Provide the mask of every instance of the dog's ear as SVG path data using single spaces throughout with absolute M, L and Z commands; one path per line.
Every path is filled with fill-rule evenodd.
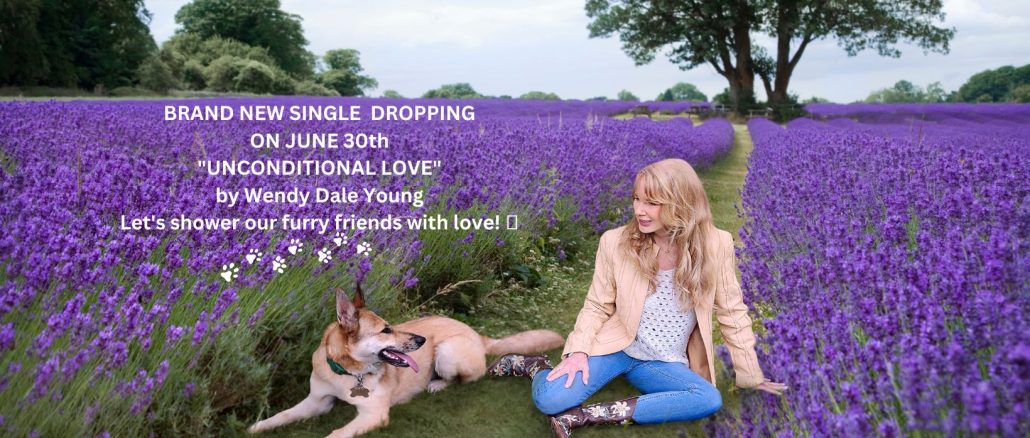
M 361 288 L 360 283 L 356 283 L 356 287 L 353 300 L 353 303 L 356 308 L 365 308 L 365 300 L 363 294 L 363 292 Z
M 345 326 L 352 326 L 357 324 L 357 307 L 348 297 L 345 291 L 341 288 L 335 288 L 335 298 L 337 317 L 339 322 Z

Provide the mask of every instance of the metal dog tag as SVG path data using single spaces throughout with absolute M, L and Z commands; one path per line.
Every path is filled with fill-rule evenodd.
M 351 388 L 350 397 L 369 397 L 369 390 L 362 385 L 360 381 L 355 387 Z

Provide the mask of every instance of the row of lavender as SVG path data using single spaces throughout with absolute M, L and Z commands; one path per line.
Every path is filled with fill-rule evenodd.
M 606 228 L 613 208 L 625 204 L 634 170 L 656 159 L 679 156 L 703 167 L 728 151 L 733 129 L 722 119 L 694 127 L 687 121 L 614 120 L 605 116 L 627 108 L 625 104 L 463 102 L 477 107 L 475 122 L 163 122 L 163 102 L 0 102 L 0 266 L 0 429 L 21 435 L 31 432 L 89 435 L 104 431 L 131 437 L 146 430 L 149 421 L 166 417 L 161 400 L 194 406 L 197 395 L 209 386 L 194 375 L 206 364 L 200 353 L 233 326 L 256 324 L 273 312 L 294 313 L 318 305 L 310 278 L 320 278 L 322 288 L 338 275 L 364 277 L 374 266 L 401 265 L 391 277 L 368 289 L 403 288 L 418 282 L 409 266 L 422 256 L 416 231 L 343 232 L 193 231 L 121 230 L 120 218 L 230 217 L 257 218 L 355 216 L 359 217 L 418 216 L 429 211 L 460 211 L 480 205 L 495 211 L 505 205 L 516 206 L 524 221 L 547 223 L 558 199 L 571 200 L 580 216 L 599 229 Z M 210 176 L 195 164 L 198 160 L 441 160 L 441 167 L 433 178 L 356 175 L 348 177 Z M 280 190 L 344 187 L 426 191 L 425 204 L 284 204 L 245 203 L 231 208 L 215 201 L 215 189 L 238 190 L 246 186 Z M 389 149 L 317 150 L 257 150 L 246 144 L 250 134 L 261 132 L 382 132 L 391 141 Z M 281 104 L 335 105 L 412 104 L 444 105 L 455 102 L 298 99 L 188 101 L 210 105 Z M 461 241 L 455 241 L 454 255 L 462 254 Z M 269 296 L 287 290 L 290 297 Z M 240 364 L 257 370 L 260 364 Z
M 784 128 L 762 119 L 749 123 L 755 146 L 743 194 L 746 224 L 741 233 L 744 244 L 741 270 L 749 301 L 769 315 L 760 343 L 770 346 L 761 359 L 775 379 L 790 383 L 786 408 L 770 398 L 748 398 L 741 412 L 746 435 L 897 436 L 929 431 L 950 435 L 974 433 L 1026 436 L 1030 431 L 1030 324 L 1030 136 L 1014 134 L 1030 128 L 1030 112 L 1024 107 L 918 109 L 921 117 L 870 116 L 876 108 L 830 108 L 839 119 L 824 123 L 799 118 Z

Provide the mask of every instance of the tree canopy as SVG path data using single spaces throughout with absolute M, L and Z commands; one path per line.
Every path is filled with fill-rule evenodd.
M 1005 66 L 996 69 L 983 71 L 973 75 L 959 89 L 956 96 L 958 100 L 966 102 L 1004 102 L 1008 101 L 1019 102 L 1025 102 L 1022 98 L 1026 93 L 1025 86 L 1030 85 L 1030 63 L 1021 67 Z
M 900 80 L 891 87 L 872 92 L 864 101 L 874 103 L 936 103 L 943 102 L 947 99 L 947 94 L 943 89 L 940 82 L 934 82 L 928 85 L 925 89 L 916 85 L 906 80 Z
M 36 0 L 0 2 L 0 85 L 39 85 L 93 89 L 98 86 L 112 88 L 131 85 L 136 81 L 136 71 L 157 47 L 147 27 L 151 18 L 142 0 L 116 0 L 100 2 L 81 0 L 70 0 L 55 2 Z
M 483 96 L 477 92 L 467 83 L 456 83 L 454 84 L 448 84 L 444 85 L 439 88 L 427 91 L 422 97 L 426 98 L 463 99 L 469 99 L 482 98 Z
M 342 96 L 363 96 L 365 91 L 378 87 L 378 82 L 371 77 L 360 74 L 363 70 L 359 62 L 360 52 L 353 49 L 337 49 L 328 51 L 322 58 L 329 69 L 319 74 L 318 82 L 331 89 L 335 90 Z
M 175 22 L 181 26 L 175 33 L 190 33 L 198 35 L 202 40 L 217 36 L 232 39 L 253 47 L 265 48 L 278 67 L 297 79 L 308 79 L 314 75 L 315 56 L 304 48 L 308 42 L 304 36 L 300 16 L 281 11 L 279 0 L 194 0 L 181 8 L 175 15 Z
M 620 90 L 617 95 L 616 100 L 623 101 L 639 101 L 639 98 L 631 92 L 627 90 Z
M 695 85 L 683 82 L 679 82 L 663 92 L 659 94 L 655 100 L 660 101 L 707 101 L 707 96 L 699 90 Z
M 754 79 L 757 74 L 761 79 L 770 102 L 774 105 L 789 102 L 788 88 L 790 79 L 809 43 L 831 37 L 851 56 L 865 49 L 873 49 L 883 56 L 900 56 L 896 44 L 900 41 L 914 42 L 926 51 L 946 52 L 955 30 L 939 27 L 936 23 L 943 20 L 941 0 L 857 0 L 846 2 L 827 0 L 693 0 L 671 1 L 629 0 L 586 0 L 586 12 L 591 21 L 588 26 L 591 37 L 619 36 L 625 52 L 639 65 L 651 62 L 659 51 L 666 50 L 670 61 L 687 70 L 707 63 L 728 80 L 731 101 L 740 108 L 754 104 Z M 763 47 L 753 44 L 752 39 L 757 32 L 775 38 L 775 47 L 771 53 Z
M 531 91 L 519 96 L 519 99 L 532 100 L 561 100 L 559 96 L 551 91 L 551 93 L 539 91 Z

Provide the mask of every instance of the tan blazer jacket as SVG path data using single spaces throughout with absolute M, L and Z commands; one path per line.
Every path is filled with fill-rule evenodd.
M 638 328 L 649 283 L 622 254 L 618 246 L 624 226 L 603 233 L 597 252 L 593 280 L 572 332 L 568 336 L 562 356 L 579 351 L 592 355 L 605 355 L 623 350 L 633 342 Z M 691 369 L 714 385 L 715 377 L 712 332 L 712 314 L 714 309 L 724 340 L 730 351 L 736 375 L 736 386 L 747 388 L 755 387 L 765 379 L 758 363 L 754 348 L 755 342 L 747 307 L 742 300 L 742 295 L 735 269 L 735 256 L 732 236 L 726 231 L 718 230 L 716 242 L 720 275 L 714 295 L 694 306 L 698 323 L 688 339 L 687 353 Z

